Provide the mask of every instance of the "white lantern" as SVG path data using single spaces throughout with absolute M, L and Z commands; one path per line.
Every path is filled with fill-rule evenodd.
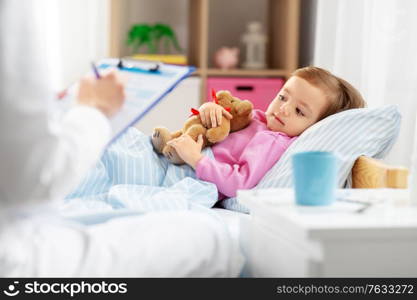
M 249 23 L 247 27 L 247 31 L 242 37 L 242 41 L 245 45 L 246 49 L 246 60 L 243 64 L 243 68 L 254 69 L 261 69 L 266 68 L 266 47 L 267 39 L 266 35 L 262 31 L 262 23 L 254 21 Z

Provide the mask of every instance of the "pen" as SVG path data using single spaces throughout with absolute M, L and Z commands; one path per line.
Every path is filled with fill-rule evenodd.
M 100 73 L 99 73 L 97 68 L 94 63 L 94 62 L 91 63 L 92 67 L 92 68 L 96 77 L 96 79 L 100 79 L 101 78 Z

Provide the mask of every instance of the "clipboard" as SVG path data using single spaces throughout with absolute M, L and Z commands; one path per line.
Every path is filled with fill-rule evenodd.
M 97 65 L 98 70 L 118 69 L 126 77 L 125 86 L 125 91 L 126 97 L 125 102 L 120 111 L 110 119 L 110 123 L 112 131 L 111 136 L 107 146 L 116 140 L 126 129 L 139 121 L 151 110 L 185 78 L 195 71 L 195 67 L 191 66 L 175 65 L 165 64 L 149 61 L 123 60 L 115 58 L 109 58 L 98 61 Z M 75 85 L 68 90 L 68 94 L 60 101 L 60 110 L 64 111 L 74 104 L 76 90 L 79 87 Z

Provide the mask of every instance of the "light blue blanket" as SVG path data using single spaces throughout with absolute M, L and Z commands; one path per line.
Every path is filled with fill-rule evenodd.
M 100 160 L 75 190 L 66 197 L 62 210 L 63 214 L 80 219 L 84 215 L 83 222 L 90 223 L 122 214 L 141 213 L 155 211 L 182 210 L 210 208 L 217 202 L 218 192 L 215 185 L 196 178 L 194 170 L 187 165 L 176 166 L 170 163 L 162 156 L 155 153 L 152 146 L 150 138 L 135 128 L 131 128 L 104 152 Z M 213 158 L 213 155 L 210 148 L 205 148 L 204 154 Z

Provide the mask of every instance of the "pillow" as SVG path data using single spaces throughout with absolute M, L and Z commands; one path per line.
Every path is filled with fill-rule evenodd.
M 275 165 L 271 168 L 260 182 L 254 189 L 277 188 L 289 188 L 293 186 L 291 158 L 294 153 L 305 151 L 331 151 L 338 155 L 341 161 L 339 171 L 339 176 L 338 181 L 339 187 L 346 187 L 346 182 L 350 180 L 350 172 L 357 158 L 363 155 L 379 159 L 384 158 L 394 144 L 399 133 L 401 118 L 397 105 L 387 105 L 376 108 L 364 108 L 347 110 L 330 116 L 313 125 L 300 135 L 300 137 L 290 146 Z M 219 205 L 224 208 L 248 213 L 250 211 L 238 202 L 236 198 L 229 198 L 220 202 Z

